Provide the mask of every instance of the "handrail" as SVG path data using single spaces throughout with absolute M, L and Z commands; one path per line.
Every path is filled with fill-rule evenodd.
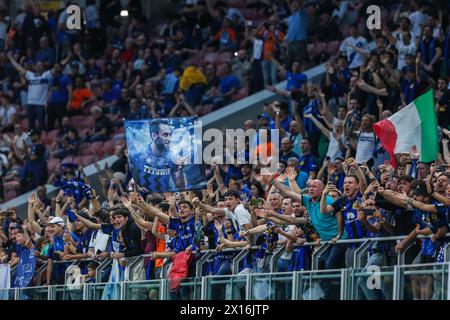
M 403 240 L 407 236 L 390 236 L 388 237 L 376 237 L 372 238 L 350 239 L 339 240 L 335 243 L 328 241 L 306 242 L 301 245 L 295 244 L 292 247 L 311 246 L 315 246 L 322 245 L 312 254 L 312 270 L 318 270 L 318 260 L 320 256 L 330 245 L 339 244 L 343 244 L 362 243 L 364 247 L 369 245 L 374 242 Z M 261 246 L 253 246 L 249 249 L 242 249 L 228 248 L 218 251 L 214 249 L 201 250 L 200 253 L 212 255 L 213 253 L 220 252 L 240 252 L 233 258 L 232 267 L 232 274 L 237 274 L 239 271 L 239 262 L 251 251 L 259 248 Z M 101 271 L 109 265 L 113 259 L 109 258 L 103 260 L 97 268 L 96 278 L 96 282 L 101 282 Z M 276 256 L 272 256 L 271 259 L 270 266 L 271 270 L 276 270 L 274 265 L 279 256 L 283 253 L 283 246 L 275 252 Z M 53 261 L 53 263 L 76 263 L 92 261 L 99 261 L 88 258 L 89 259 L 71 260 Z M 412 243 L 408 248 L 398 255 L 397 264 L 400 265 L 404 264 L 404 256 L 414 243 Z M 445 247 L 445 262 L 448 262 L 450 258 L 450 242 Z M 44 262 L 37 272 L 36 275 L 40 276 L 47 266 L 47 262 Z M 134 262 L 146 257 L 151 257 L 152 253 L 136 256 L 136 260 L 133 259 Z M 419 235 L 417 239 L 426 239 L 432 237 L 429 235 Z M 165 258 L 163 266 L 164 266 L 170 262 L 170 259 Z M 197 263 L 206 261 L 206 259 L 202 260 L 203 256 Z M 448 233 L 443 237 L 450 237 L 450 233 Z M 164 272 L 163 276 L 167 276 Z

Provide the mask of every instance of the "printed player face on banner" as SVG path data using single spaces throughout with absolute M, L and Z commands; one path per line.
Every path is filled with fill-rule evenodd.
M 203 173 L 203 165 L 195 164 L 194 157 L 201 149 L 201 136 L 197 138 L 195 134 L 195 118 L 178 118 L 166 119 L 160 118 L 125 122 L 126 135 L 131 172 L 134 179 L 139 186 L 150 192 L 171 192 L 206 188 L 206 178 Z

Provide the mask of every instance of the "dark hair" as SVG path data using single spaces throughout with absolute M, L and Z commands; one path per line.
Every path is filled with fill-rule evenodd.
M 357 183 L 359 183 L 359 179 L 356 175 L 352 174 L 348 175 L 347 174 L 345 178 L 350 178 L 348 177 L 354 178 Z
M 264 197 L 265 191 L 263 186 L 259 181 L 255 180 L 254 179 L 251 183 L 251 185 L 253 185 L 257 188 L 258 192 L 258 197 Z
M 129 213 L 127 209 L 119 207 L 120 208 L 114 208 L 112 211 L 112 215 L 114 216 L 121 215 L 125 217 L 129 217 Z
M 192 203 L 190 201 L 186 200 L 182 200 L 178 202 L 179 205 L 183 204 L 187 204 L 190 208 L 191 209 L 195 208 L 194 207 Z
M 406 175 L 404 176 L 403 176 L 400 178 L 398 180 L 399 183 L 403 181 L 408 183 L 412 183 L 414 180 L 414 178 L 410 176 Z
M 150 124 L 150 133 L 154 133 L 158 134 L 160 130 L 160 126 L 163 125 L 169 125 L 169 122 L 166 120 L 159 119 L 152 121 Z
M 169 203 L 168 203 L 164 201 L 163 201 L 159 203 L 159 207 L 161 210 L 162 211 L 165 213 L 167 213 L 168 212 L 170 207 Z
M 411 187 L 413 194 L 413 195 L 418 196 L 429 196 L 429 195 L 425 181 L 420 180 L 416 180 L 412 183 Z
M 87 269 L 88 268 L 95 270 L 97 269 L 98 265 L 98 263 L 96 262 L 91 262 L 87 265 Z
M 240 195 L 239 192 L 238 192 L 234 190 L 228 190 L 224 195 L 224 197 L 235 197 L 236 199 L 240 199 Z

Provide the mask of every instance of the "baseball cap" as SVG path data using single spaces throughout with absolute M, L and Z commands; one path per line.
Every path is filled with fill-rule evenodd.
M 63 219 L 59 217 L 56 217 L 52 218 L 49 222 L 49 224 L 57 224 L 63 226 L 65 226 L 65 223 Z

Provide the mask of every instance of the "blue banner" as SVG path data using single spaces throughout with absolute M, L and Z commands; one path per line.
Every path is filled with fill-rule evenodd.
M 17 244 L 17 254 L 20 258 L 15 277 L 14 283 L 14 287 L 19 287 L 21 288 L 29 286 L 32 280 L 35 273 L 36 259 L 34 252 L 34 248 L 27 248 Z
M 125 121 L 125 127 L 131 173 L 134 180 L 144 191 L 157 193 L 204 189 L 207 183 L 203 165 L 201 164 L 202 144 L 201 134 L 197 133 L 200 128 L 196 127 L 195 116 L 186 118 L 173 118 L 167 119 L 163 118 L 142 120 Z

